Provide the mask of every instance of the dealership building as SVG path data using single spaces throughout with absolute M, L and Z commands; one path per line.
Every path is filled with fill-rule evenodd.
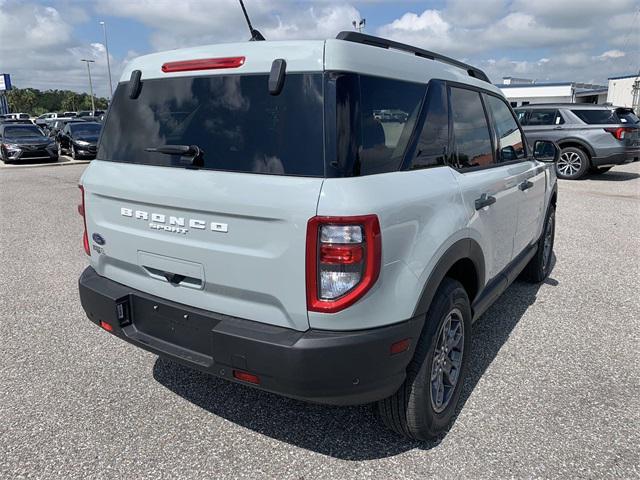
M 529 104 L 552 103 L 587 103 L 600 104 L 609 103 L 616 106 L 631 107 L 638 111 L 640 92 L 640 78 L 637 74 L 608 78 L 608 85 L 603 85 L 575 82 L 538 82 L 527 78 L 503 77 L 502 84 L 496 84 L 502 91 L 513 107 L 523 106 Z

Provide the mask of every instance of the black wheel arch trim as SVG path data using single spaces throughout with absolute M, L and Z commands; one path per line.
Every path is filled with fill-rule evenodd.
M 579 145 L 583 147 L 587 152 L 590 158 L 596 156 L 593 149 L 588 143 L 581 139 L 574 137 L 567 137 L 560 140 L 557 140 L 556 143 L 561 149 L 564 148 L 561 144 L 568 143 L 574 143 Z
M 485 280 L 485 268 L 484 255 L 480 246 L 476 241 L 470 238 L 466 238 L 457 241 L 446 250 L 432 270 L 423 289 L 414 311 L 413 317 L 427 313 L 437 289 L 451 268 L 460 260 L 469 260 L 474 264 L 476 273 L 476 297 L 483 288 Z M 469 298 L 470 303 L 473 304 L 475 298 Z

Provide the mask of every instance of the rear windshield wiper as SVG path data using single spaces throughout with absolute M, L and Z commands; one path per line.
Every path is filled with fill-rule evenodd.
M 146 152 L 158 153 L 170 155 L 178 155 L 182 157 L 190 157 L 189 164 L 194 166 L 203 167 L 204 151 L 195 145 L 162 145 L 157 147 L 151 147 L 145 148 Z

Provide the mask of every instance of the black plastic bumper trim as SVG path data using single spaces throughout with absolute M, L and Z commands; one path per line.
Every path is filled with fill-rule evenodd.
M 260 377 L 260 385 L 245 384 L 293 398 L 319 403 L 339 405 L 364 404 L 385 398 L 395 392 L 405 379 L 407 365 L 412 356 L 424 322 L 424 315 L 388 326 L 373 329 L 354 331 L 295 330 L 215 313 L 171 302 L 130 288 L 98 275 L 92 267 L 88 267 L 78 279 L 81 303 L 90 320 L 97 324 L 104 321 L 114 325 L 113 334 L 137 346 L 216 376 L 238 382 L 233 376 L 232 369 L 247 371 Z M 412 339 L 409 351 L 394 355 L 390 355 L 391 344 L 407 338 Z M 118 319 L 117 304 L 128 304 L 128 317 L 121 327 Z

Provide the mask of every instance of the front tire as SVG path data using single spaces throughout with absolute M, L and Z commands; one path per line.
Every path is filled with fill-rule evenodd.
M 378 403 L 378 411 L 385 425 L 399 434 L 412 439 L 427 440 L 438 436 L 446 431 L 455 414 L 466 372 L 471 344 L 471 311 L 469 299 L 463 286 L 456 280 L 445 278 L 438 289 L 427 313 L 424 327 L 417 344 L 414 356 L 407 368 L 407 378 L 396 393 Z
M 588 170 L 590 165 L 588 155 L 582 149 L 574 147 L 566 147 L 561 150 L 560 158 L 556 164 L 557 177 L 564 179 L 576 180 L 584 176 Z
M 551 205 L 546 218 L 542 235 L 538 241 L 537 252 L 524 269 L 522 273 L 522 278 L 531 283 L 540 283 L 550 274 L 552 259 L 555 234 L 555 206 Z
M 60 142 L 57 142 L 57 149 L 58 157 L 59 157 L 63 156 L 64 152 L 62 146 Z
M 72 143 L 71 148 L 71 156 L 73 160 L 77 160 L 78 158 L 78 154 L 77 154 L 75 146 Z

